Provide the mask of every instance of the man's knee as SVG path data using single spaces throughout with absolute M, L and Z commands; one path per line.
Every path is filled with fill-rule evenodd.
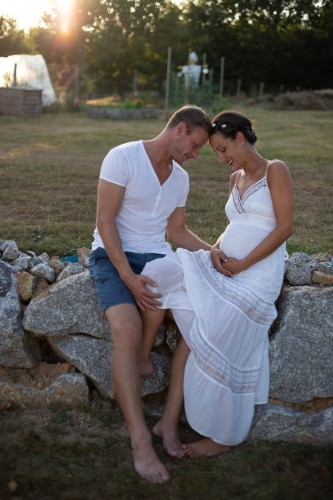
M 113 347 L 121 347 L 129 349 L 139 347 L 141 343 L 142 333 L 142 324 L 140 316 L 136 307 L 128 304 L 121 305 L 110 308 L 105 311 L 106 316 L 110 328 L 113 345 Z

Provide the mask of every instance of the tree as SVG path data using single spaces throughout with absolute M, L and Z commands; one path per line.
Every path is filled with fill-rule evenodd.
M 212 68 L 216 83 L 219 78 L 221 57 L 225 56 L 225 90 L 235 93 L 237 79 L 242 79 L 242 89 L 246 90 L 265 81 L 265 89 L 278 89 L 281 84 L 286 88 L 318 88 L 333 86 L 330 68 L 333 64 L 332 34 L 333 30 L 333 4 L 331 0 L 249 0 L 186 0 L 180 8 L 170 0 L 73 0 L 73 15 L 67 31 L 63 31 L 63 20 L 57 8 L 44 17 L 44 28 L 33 28 L 25 37 L 23 31 L 17 30 L 15 20 L 0 18 L 0 56 L 16 52 L 42 53 L 49 66 L 61 68 L 60 84 L 76 70 L 76 75 L 80 75 L 81 89 L 84 75 L 98 94 L 115 93 L 123 95 L 132 89 L 133 75 L 137 73 L 140 89 L 162 90 L 166 74 L 167 47 L 172 46 L 172 70 L 186 63 L 189 49 L 194 50 L 201 60 L 201 54 L 206 53 L 208 66 Z
M 0 16 L 0 57 L 6 57 L 10 55 L 23 53 L 26 49 L 26 45 L 25 40 L 24 31 L 17 28 L 17 24 L 16 20 L 9 17 Z
M 203 47 L 214 67 L 214 74 L 218 74 L 221 55 L 226 57 L 226 84 L 241 78 L 243 82 L 242 88 L 247 88 L 262 81 L 266 83 L 266 87 L 277 88 L 282 84 L 291 88 L 298 86 L 305 88 L 318 88 L 324 81 L 332 83 L 332 79 L 328 77 L 328 67 L 332 67 L 332 25 L 331 21 L 332 1 L 326 0 L 320 3 L 314 0 L 240 0 L 236 2 L 229 0 L 195 0 L 186 2 L 184 13 L 194 44 Z M 326 70 L 322 63 L 326 59 Z M 313 68 L 317 69 L 315 74 Z
M 94 26 L 94 31 L 87 30 L 87 51 L 89 62 L 88 72 L 94 75 L 97 85 L 101 91 L 106 91 L 107 87 L 120 95 L 131 88 L 134 71 L 138 71 L 142 83 L 148 88 L 159 88 L 165 77 L 167 46 L 173 43 L 173 34 L 175 41 L 180 40 L 183 26 L 179 18 L 180 11 L 171 1 L 131 0 L 117 0 L 113 1 L 107 0 L 103 4 L 106 9 L 106 14 Z

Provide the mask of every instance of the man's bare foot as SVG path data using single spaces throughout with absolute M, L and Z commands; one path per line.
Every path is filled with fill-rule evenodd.
M 179 438 L 177 431 L 166 428 L 161 418 L 153 428 L 153 433 L 155 435 L 163 440 L 163 446 L 165 450 L 171 457 L 176 458 L 181 458 L 185 456 L 185 452 L 182 447 L 182 444 Z
M 140 376 L 151 376 L 154 372 L 154 367 L 151 361 L 152 360 L 145 362 L 141 360 L 139 363 L 139 372 Z
M 170 479 L 170 475 L 165 467 L 160 461 L 155 452 L 154 448 L 150 442 L 144 442 L 141 446 L 131 450 L 132 451 L 134 462 L 134 467 L 137 473 L 144 479 L 148 481 L 156 484 L 160 484 L 164 483 Z
M 231 448 L 230 446 L 223 445 L 215 442 L 209 438 L 204 438 L 194 442 L 182 445 L 182 447 L 185 453 L 192 458 L 201 456 L 210 457 L 216 456 L 222 454 L 229 452 Z

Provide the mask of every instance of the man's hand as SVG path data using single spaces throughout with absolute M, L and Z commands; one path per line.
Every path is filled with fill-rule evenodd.
M 161 297 L 161 294 L 157 293 L 154 293 L 147 288 L 147 284 L 150 287 L 157 287 L 157 284 L 152 280 L 146 276 L 142 275 L 133 274 L 129 280 L 125 282 L 126 285 L 134 296 L 138 306 L 140 310 L 144 311 L 147 309 L 152 310 L 156 310 L 161 304 L 157 299 Z

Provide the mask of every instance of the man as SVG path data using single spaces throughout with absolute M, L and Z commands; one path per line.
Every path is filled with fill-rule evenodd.
M 97 199 L 97 220 L 89 267 L 96 284 L 97 295 L 105 313 L 111 331 L 113 343 L 112 362 L 113 388 L 129 430 L 135 469 L 140 476 L 153 483 L 163 483 L 170 478 L 168 471 L 158 458 L 152 445 L 150 433 L 145 423 L 141 395 L 139 363 L 142 327 L 139 310 L 156 310 L 159 295 L 150 291 L 146 285 L 157 286 L 153 281 L 140 274 L 146 262 L 156 258 L 161 258 L 172 249 L 165 239 L 165 233 L 173 244 L 191 250 L 211 248 L 187 228 L 185 222 L 185 204 L 189 188 L 188 175 L 181 166 L 186 160 L 197 158 L 200 149 L 206 142 L 211 132 L 211 122 L 203 110 L 194 106 L 186 106 L 176 111 L 160 134 L 151 140 L 130 142 L 113 148 L 104 159 L 101 169 Z

